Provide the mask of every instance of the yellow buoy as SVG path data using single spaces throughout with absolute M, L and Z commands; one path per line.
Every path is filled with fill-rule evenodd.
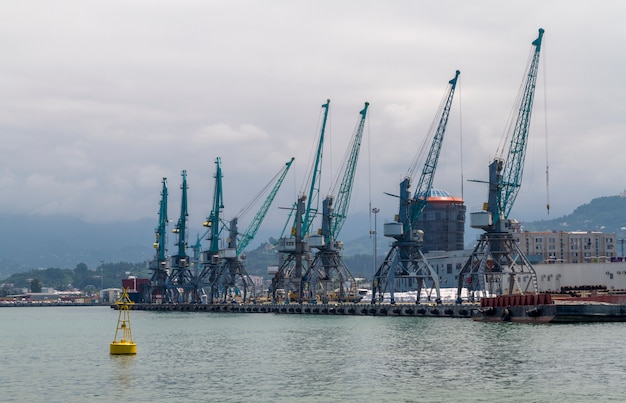
M 119 313 L 114 341 L 110 344 L 110 355 L 131 355 L 136 354 L 137 348 L 136 344 L 132 341 L 132 335 L 130 323 L 130 314 L 129 316 L 130 307 L 133 303 L 130 299 L 126 288 L 124 288 L 121 297 L 116 303 Z M 118 340 L 118 334 L 121 333 L 122 338 Z

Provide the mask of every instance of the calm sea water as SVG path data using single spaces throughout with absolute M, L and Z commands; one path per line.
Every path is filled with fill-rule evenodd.
M 475 323 L 468 319 L 387 317 L 313 316 L 132 311 L 131 318 L 134 340 L 138 346 L 137 356 L 109 356 L 109 346 L 114 336 L 118 313 L 107 307 L 32 307 L 28 308 L 0 308 L 0 402 L 182 402 L 186 401 L 251 402 L 584 402 L 626 401 L 626 324 L 536 325 Z

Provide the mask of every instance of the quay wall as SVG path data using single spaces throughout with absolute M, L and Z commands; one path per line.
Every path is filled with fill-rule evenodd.
M 206 304 L 150 304 L 136 303 L 131 306 L 131 310 L 167 311 L 204 312 L 239 313 L 262 313 L 312 315 L 341 315 L 364 316 L 404 316 L 471 318 L 472 309 L 477 309 L 480 305 L 474 304 L 455 305 L 451 304 L 434 305 L 428 304 L 368 304 L 349 303 L 327 304 Z M 115 309 L 115 305 L 110 306 Z

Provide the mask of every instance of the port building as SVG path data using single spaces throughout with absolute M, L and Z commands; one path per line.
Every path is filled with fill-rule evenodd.
M 453 196 L 450 192 L 444 190 L 432 188 L 427 197 L 428 202 L 417 222 L 417 228 L 421 229 L 424 233 L 422 251 L 426 253 L 432 251 L 455 251 L 464 249 L 465 219 L 466 208 L 462 198 Z

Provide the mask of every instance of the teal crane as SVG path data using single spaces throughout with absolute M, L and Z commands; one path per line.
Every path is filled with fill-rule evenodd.
M 181 201 L 181 207 L 180 216 L 175 228 L 173 229 L 173 233 L 177 234 L 178 238 L 176 244 L 178 252 L 176 256 L 176 260 L 185 259 L 188 257 L 186 253 L 187 245 L 187 241 L 186 237 L 187 233 L 188 204 L 187 189 L 188 189 L 187 182 L 187 173 L 184 169 L 181 174 L 182 178 L 182 183 L 181 188 L 182 192 Z M 180 264 L 177 260 L 175 263 Z
M 159 302 L 166 298 L 166 283 L 168 275 L 167 247 L 166 228 L 168 222 L 167 207 L 168 194 L 167 183 L 167 178 L 162 178 L 162 185 L 161 198 L 159 206 L 158 219 L 158 224 L 155 230 L 155 241 L 153 244 L 155 251 L 155 256 L 149 264 L 149 270 L 152 271 L 148 293 L 143 298 L 150 303 Z
M 203 267 L 197 280 L 197 288 L 200 289 L 207 285 L 209 289 L 208 298 L 208 303 L 213 303 L 218 296 L 218 282 L 220 269 L 219 246 L 219 240 L 222 228 L 221 217 L 221 213 L 224 207 L 223 200 L 222 175 L 221 160 L 219 156 L 215 161 L 216 167 L 212 208 L 203 225 L 207 230 L 206 234 L 209 241 L 209 245 L 208 249 L 202 251 L 200 258 L 200 265 Z
M 484 205 L 484 209 L 470 214 L 470 227 L 484 230 L 475 248 L 459 274 L 457 289 L 457 302 L 461 303 L 461 293 L 463 288 L 467 288 L 471 300 L 477 290 L 492 294 L 538 292 L 536 273 L 530 262 L 513 239 L 514 220 L 508 218 L 521 186 L 536 84 L 542 42 L 544 31 L 540 27 L 537 38 L 533 41 L 529 66 L 521 89 L 522 93 L 517 110 L 517 118 L 511 132 L 506 133 L 510 138 L 508 152 L 506 158 L 502 157 L 504 150 L 498 150 L 497 157 L 489 164 L 488 200 Z
M 225 302 L 227 298 L 236 294 L 240 294 L 244 303 L 249 295 L 255 295 L 255 287 L 245 268 L 245 257 L 241 254 L 254 238 L 260 227 L 284 180 L 294 160 L 292 157 L 284 166 L 253 199 L 250 203 L 241 210 L 230 222 L 227 248 L 220 251 L 221 265 L 217 282 L 221 301 Z M 267 195 L 261 206 L 244 233 L 240 234 L 238 230 L 238 224 L 239 220 L 263 195 Z
M 219 252 L 219 237 L 221 230 L 221 212 L 224 208 L 223 199 L 222 176 L 221 159 L 219 156 L 215 161 L 216 167 L 216 172 L 214 176 L 215 180 L 214 185 L 214 195 L 212 209 L 203 226 L 210 229 L 209 235 L 210 245 L 207 253 L 216 254 Z
M 277 249 L 279 253 L 280 264 L 272 280 L 269 290 L 273 300 L 277 300 L 277 290 L 284 289 L 287 295 L 296 293 L 300 299 L 303 274 L 311 262 L 307 238 L 310 228 L 319 208 L 319 198 L 324 140 L 329 111 L 330 99 L 322 105 L 323 117 L 319 138 L 317 144 L 314 163 L 303 188 L 308 188 L 308 194 L 300 194 L 291 211 L 278 243 Z M 285 230 L 288 224 L 292 223 L 291 233 L 289 237 L 285 236 Z
M 457 69 L 454 78 L 449 81 L 449 88 L 438 113 L 440 117 L 435 130 L 425 138 L 433 138 L 414 194 L 411 196 L 409 191 L 411 179 L 417 169 L 419 158 L 415 158 L 405 178 L 400 184 L 399 207 L 399 214 L 396 222 L 385 224 L 385 236 L 395 239 L 383 262 L 374 275 L 372 291 L 372 303 L 380 302 L 384 301 L 384 295 L 387 291 L 390 296 L 390 303 L 395 304 L 395 292 L 417 291 L 416 303 L 419 303 L 422 289 L 427 290 L 429 300 L 433 290 L 436 294 L 436 302 L 441 303 L 439 283 L 439 277 L 422 252 L 421 247 L 423 240 L 423 231 L 416 228 L 416 223 L 427 203 L 428 196 L 432 187 L 439 157 L 458 79 L 460 73 Z
M 193 278 L 193 274 L 190 268 L 190 256 L 187 255 L 187 222 L 188 218 L 187 173 L 184 169 L 181 174 L 182 178 L 182 182 L 181 189 L 182 193 L 181 200 L 181 207 L 179 219 L 175 227 L 172 232 L 177 236 L 176 244 L 177 248 L 177 254 L 171 257 L 171 266 L 167 286 L 170 299 L 176 302 L 188 302 L 196 299 Z
M 308 299 L 315 304 L 318 298 L 326 304 L 330 298 L 341 301 L 356 296 L 356 281 L 345 264 L 340 253 L 342 245 L 337 239 L 348 214 L 352 189 L 354 181 L 369 103 L 366 102 L 363 109 L 359 112 L 360 118 L 351 140 L 346 157 L 339 172 L 343 172 L 343 176 L 338 176 L 334 188 L 329 196 L 324 199 L 322 211 L 322 226 L 319 235 L 311 235 L 309 239 L 310 246 L 318 249 L 312 263 L 307 270 L 303 280 L 303 287 Z M 338 290 L 337 295 L 334 290 Z

